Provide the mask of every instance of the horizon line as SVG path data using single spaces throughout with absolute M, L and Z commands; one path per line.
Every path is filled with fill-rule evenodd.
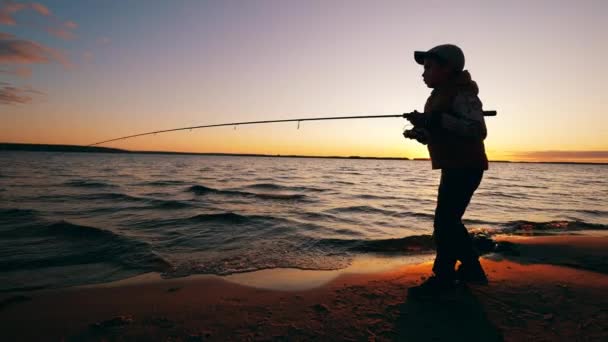
M 276 154 L 250 153 L 201 152 L 162 151 L 138 150 L 131 150 L 107 147 L 80 145 L 52 144 L 18 143 L 0 142 L 0 151 L 42 152 L 51 152 L 112 153 L 160 154 L 175 155 L 197 155 L 220 156 L 251 157 L 267 157 L 290 158 L 314 158 L 337 159 L 349 159 L 394 160 L 430 161 L 430 158 L 419 158 L 380 156 L 376 157 L 372 156 L 359 156 L 355 155 L 349 156 L 336 156 L 306 155 Z M 496 160 L 489 160 L 489 162 L 498 163 L 534 163 L 557 164 L 577 164 L 608 165 L 608 161 L 603 162 L 583 161 L 539 161 L 517 160 L 509 160 L 500 159 Z

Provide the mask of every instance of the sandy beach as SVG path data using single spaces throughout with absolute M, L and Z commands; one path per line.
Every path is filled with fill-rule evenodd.
M 255 272 L 235 277 L 199 276 L 162 280 L 156 273 L 112 283 L 44 291 L 3 294 L 0 309 L 2 340 L 76 340 L 107 341 L 138 340 L 203 341 L 251 340 L 452 341 L 456 338 L 469 341 L 605 341 L 608 336 L 608 298 L 604 295 L 608 285 L 608 274 L 584 269 L 587 264 L 593 268 L 604 267 L 608 237 L 588 236 L 550 236 L 546 237 L 503 237 L 511 246 L 511 253 L 489 255 L 481 261 L 490 278 L 489 286 L 469 286 L 452 295 L 428 301 L 413 300 L 407 297 L 407 288 L 430 274 L 431 262 L 396 266 L 370 265 L 363 273 L 343 273 L 334 278 L 296 270 L 275 271 L 277 282 L 284 281 L 283 290 L 273 289 L 272 273 Z M 531 244 L 535 246 L 533 255 L 526 254 Z M 536 262 L 544 249 L 546 258 Z M 370 272 L 370 268 L 378 267 L 378 272 Z

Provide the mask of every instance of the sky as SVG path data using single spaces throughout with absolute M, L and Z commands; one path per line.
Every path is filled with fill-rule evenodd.
M 422 109 L 430 91 L 421 80 L 422 68 L 413 61 L 413 52 L 445 43 L 459 44 L 466 56 L 466 67 L 479 86 L 484 110 L 498 110 L 498 117 L 486 118 L 488 134 L 486 150 L 491 160 L 608 162 L 608 119 L 605 94 L 608 75 L 608 1 L 327 1 L 254 0 L 250 1 L 58 0 L 33 2 L 0 0 L 0 142 L 63 144 L 87 144 L 135 133 L 187 126 L 240 121 L 326 116 L 398 114 Z M 136 150 L 395 157 L 428 158 L 426 147 L 402 137 L 405 119 L 389 119 L 307 122 L 301 124 L 289 123 L 215 128 L 154 135 L 111 143 L 104 146 Z

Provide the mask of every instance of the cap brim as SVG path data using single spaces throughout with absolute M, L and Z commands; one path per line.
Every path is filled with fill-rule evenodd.
M 415 51 L 414 54 L 414 58 L 417 63 L 421 65 L 424 65 L 424 61 L 427 56 L 428 56 L 428 52 L 422 51 Z

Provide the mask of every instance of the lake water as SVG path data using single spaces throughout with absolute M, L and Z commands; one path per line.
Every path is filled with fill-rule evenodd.
M 431 170 L 427 161 L 206 156 L 90 153 L 0 152 L 0 291 L 32 289 L 111 281 L 153 271 L 161 272 L 167 277 L 199 273 L 220 275 L 280 267 L 321 270 L 345 268 L 356 255 L 371 253 L 402 255 L 428 252 L 439 172 Z M 583 230 L 606 230 L 608 226 L 608 165 L 492 163 L 465 216 L 468 228 L 490 233 L 528 233 L 575 232 Z

